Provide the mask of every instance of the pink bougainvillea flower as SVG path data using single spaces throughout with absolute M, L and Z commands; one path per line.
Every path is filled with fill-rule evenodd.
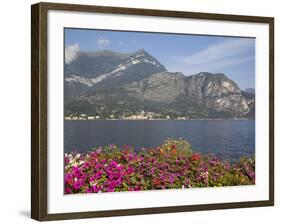
M 68 187 L 66 187 L 65 190 L 65 194 L 70 194 L 71 193 L 71 189 Z
M 82 186 L 82 183 L 79 181 L 75 181 L 73 185 L 73 187 L 75 190 L 79 190 Z

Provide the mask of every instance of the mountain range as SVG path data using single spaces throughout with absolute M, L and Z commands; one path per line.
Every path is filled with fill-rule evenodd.
M 182 116 L 195 119 L 200 118 L 254 118 L 255 110 L 255 96 L 254 91 L 242 91 L 236 83 L 228 78 L 225 74 L 219 73 L 214 74 L 207 72 L 202 72 L 190 76 L 186 76 L 180 72 L 171 72 L 167 71 L 166 67 L 143 49 L 130 54 L 126 54 L 110 51 L 84 52 L 78 52 L 74 60 L 64 65 L 64 80 L 65 114 L 68 115 L 79 114 L 98 115 L 105 118 L 113 114 L 117 117 L 139 113 L 142 111 L 148 111 L 165 117 L 168 116 L 173 118 Z

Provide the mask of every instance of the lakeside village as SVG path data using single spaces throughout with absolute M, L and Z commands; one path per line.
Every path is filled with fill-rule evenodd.
M 192 118 L 188 116 L 182 116 L 172 115 L 174 116 L 169 115 L 165 115 L 153 112 L 148 112 L 143 111 L 133 114 L 131 114 L 133 113 L 120 115 L 110 114 L 109 116 L 89 115 L 81 113 L 82 114 L 76 115 L 78 114 L 72 115 L 68 115 L 63 118 L 66 120 L 226 120 L 223 118 Z M 246 120 L 249 118 L 238 118 L 234 117 L 236 118 L 231 118 L 231 120 Z

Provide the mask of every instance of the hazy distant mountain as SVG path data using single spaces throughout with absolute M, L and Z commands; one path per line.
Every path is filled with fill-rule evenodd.
M 244 91 L 248 93 L 255 94 L 255 88 L 246 88 Z
M 140 50 L 131 54 L 124 54 L 108 51 L 92 52 L 88 53 L 80 52 L 77 58 L 69 64 L 65 64 L 65 108 L 66 113 L 84 113 L 89 114 L 100 113 L 100 107 L 105 115 L 116 113 L 114 114 L 135 113 L 143 110 L 174 116 L 187 116 L 191 118 L 217 118 L 240 117 L 254 117 L 254 94 L 241 91 L 237 84 L 228 78 L 223 74 L 213 74 L 205 72 L 186 77 L 181 73 L 172 73 L 167 71 L 164 65 L 144 50 Z

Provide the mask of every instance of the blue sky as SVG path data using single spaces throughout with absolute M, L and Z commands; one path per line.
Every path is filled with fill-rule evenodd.
M 100 30 L 75 29 L 66 28 L 65 31 L 66 60 L 73 60 L 77 51 L 89 51 L 110 50 L 119 52 L 130 53 L 143 48 L 149 53 L 166 66 L 167 70 L 174 72 L 178 71 L 183 73 L 187 76 L 201 72 L 224 73 L 231 79 L 237 83 L 241 89 L 249 88 L 254 88 L 255 84 L 255 38 L 250 38 L 228 37 L 215 36 L 179 34 L 165 34 L 137 32 L 104 31 Z

